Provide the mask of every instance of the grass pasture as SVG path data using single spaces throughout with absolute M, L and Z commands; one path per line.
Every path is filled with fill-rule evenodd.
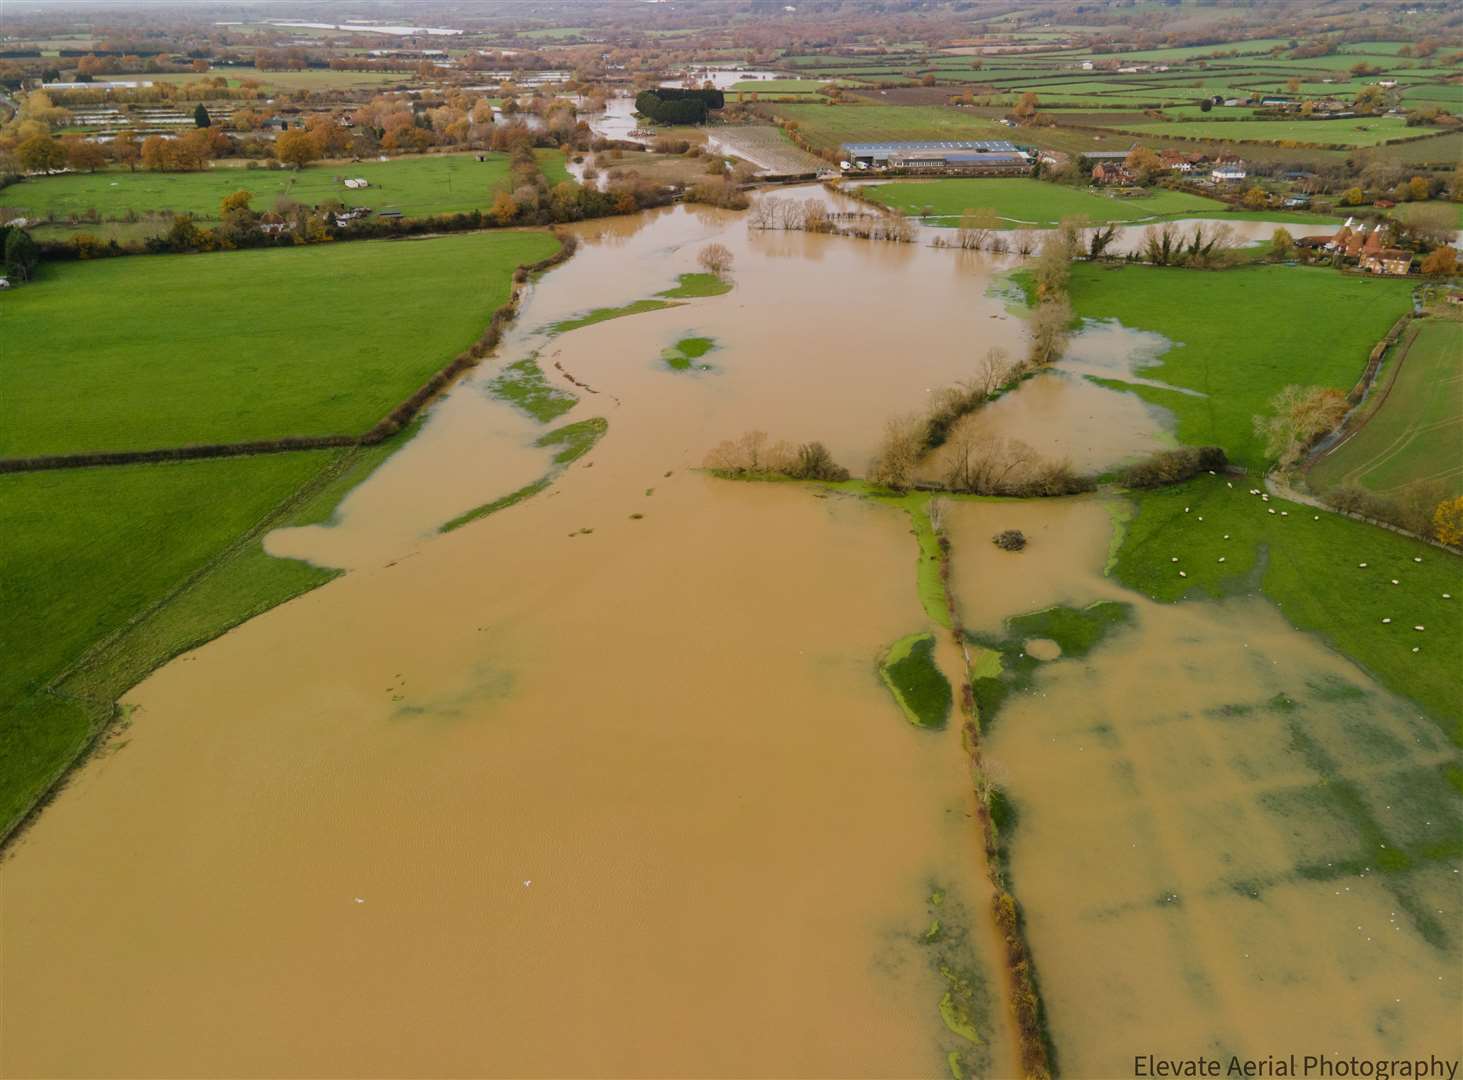
M 899 181 L 859 188 L 862 194 L 909 215 L 922 214 L 929 207 L 937 219 L 934 224 L 954 226 L 965 209 L 990 208 L 1011 225 L 1053 226 L 1069 216 L 1086 215 L 1092 222 L 1132 221 L 1161 216 L 1201 216 L 1222 214 L 1226 207 L 1220 202 L 1182 192 L 1155 190 L 1141 198 L 1119 199 L 1083 189 L 1061 186 L 1025 178 L 954 178 L 946 179 Z
M 779 104 L 774 108 L 778 115 L 797 122 L 803 135 L 817 149 L 831 149 L 847 142 L 890 140 L 948 140 L 1007 139 L 1012 136 L 1010 130 L 989 119 L 945 106 L 821 105 L 800 104 Z
M 217 167 L 197 173 L 164 173 L 105 170 L 90 174 L 76 173 L 27 180 L 0 191 L 0 206 L 33 217 L 64 219 L 94 211 L 108 221 L 168 211 L 216 220 L 222 198 L 239 190 L 251 191 L 255 211 L 269 211 L 281 197 L 312 206 L 328 200 L 380 210 L 399 209 L 407 217 L 424 217 L 486 208 L 509 175 L 509 156 L 490 152 L 482 163 L 472 154 L 406 156 L 386 161 L 321 163 L 298 171 Z M 568 178 L 561 152 L 554 150 L 538 151 L 540 166 L 551 184 Z M 370 187 L 350 190 L 342 182 L 347 178 L 366 178 Z
M 324 68 L 313 68 L 297 71 L 284 71 L 260 70 L 253 68 L 217 67 L 202 75 L 191 73 L 174 73 L 152 74 L 142 77 L 157 82 L 184 83 L 219 77 L 228 78 L 230 86 L 237 86 L 246 81 L 256 81 L 266 88 L 279 91 L 307 90 L 320 91 L 412 85 L 418 81 L 412 72 L 347 71 Z
M 1463 323 L 1435 318 L 1417 323 L 1396 350 L 1375 391 L 1363 424 L 1352 435 L 1313 466 L 1307 476 L 1313 488 L 1321 490 L 1353 482 L 1381 494 L 1395 495 L 1412 485 L 1421 483 L 1445 485 L 1448 496 L 1463 494 L 1463 360 Z
M 0 673 L 0 838 L 5 835 L 111 717 L 115 699 L 155 666 L 265 609 L 330 579 L 334 572 L 267 556 L 259 542 L 265 525 L 306 525 L 327 520 L 339 500 L 409 436 L 404 433 L 378 447 L 0 475 L 0 598 L 7 612 L 2 637 L 7 661 Z
M 1416 540 L 1341 516 L 1272 497 L 1267 503 L 1247 491 L 1256 484 L 1207 475 L 1164 490 L 1135 496 L 1137 513 L 1126 525 L 1111 568 L 1116 579 L 1160 602 L 1260 592 L 1274 602 L 1293 625 L 1316 633 L 1395 692 L 1422 705 L 1456 745 L 1463 746 L 1463 685 L 1456 676 L 1457 644 L 1463 637 L 1463 559 Z
M 434 238 L 48 264 L 37 284 L 7 295 L 0 307 L 7 347 L 0 403 L 0 457 L 125 450 L 365 431 L 475 339 L 510 292 L 513 269 L 552 255 L 558 242 L 547 232 L 495 230 Z
M 1079 263 L 1072 268 L 1071 291 L 1073 308 L 1079 317 L 1097 320 L 1116 319 L 1127 328 L 1157 332 L 1173 344 L 1154 365 L 1141 369 L 1140 376 L 1199 393 L 1188 394 L 1157 387 L 1104 380 L 1104 384 L 1131 391 L 1175 413 L 1178 439 L 1188 445 L 1221 445 L 1235 462 L 1257 469 L 1267 464 L 1251 418 L 1267 411 L 1270 399 L 1287 384 L 1317 385 L 1349 390 L 1362 375 L 1370 350 L 1410 305 L 1411 284 L 1404 280 L 1345 276 L 1328 269 L 1262 265 L 1216 272 L 1139 266 L 1115 268 Z
M 1413 138 L 1427 131 L 1408 127 L 1402 117 L 1358 117 L 1344 120 L 1191 120 L 1124 124 L 1118 130 L 1147 137 L 1266 142 L 1285 141 L 1324 146 L 1370 147 L 1396 140 Z

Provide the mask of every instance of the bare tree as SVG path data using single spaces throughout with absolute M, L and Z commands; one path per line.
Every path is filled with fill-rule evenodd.
M 1054 230 L 1046 235 L 1034 264 L 1033 269 L 1037 298 L 1043 302 L 1065 296 L 1069 282 L 1073 248 L 1068 239 L 1061 230 Z
M 1058 360 L 1065 350 L 1069 336 L 1069 330 L 1073 315 L 1070 305 L 1065 298 L 1058 298 L 1038 305 L 1030 320 L 1031 334 L 1029 361 L 1033 366 L 1045 366 Z
M 733 261 L 732 251 L 720 243 L 710 243 L 703 247 L 698 255 L 698 261 L 705 270 L 719 277 L 723 276 L 731 268 Z
M 1266 453 L 1283 469 L 1294 465 L 1305 451 L 1319 438 L 1336 427 L 1346 415 L 1349 407 L 1344 394 L 1332 388 L 1289 385 L 1271 399 L 1271 415 L 1254 417 L 1254 432 L 1264 440 Z
M 999 219 L 994 210 L 987 208 L 965 209 L 961 217 L 957 234 L 958 244 L 962 249 L 977 250 L 986 248 L 992 236 L 999 228 Z
M 893 418 L 887 422 L 884 436 L 876 455 L 868 470 L 869 479 L 875 483 L 900 491 L 907 490 L 911 483 L 923 449 L 925 425 L 920 417 L 910 414 Z

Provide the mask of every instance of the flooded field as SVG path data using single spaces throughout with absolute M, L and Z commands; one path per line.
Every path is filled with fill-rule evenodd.
M 348 499 L 336 527 L 275 534 L 269 549 L 357 571 L 169 665 L 131 693 L 132 726 L 26 834 L 4 866 L 4 1071 L 19 1075 L 942 1075 L 952 1050 L 980 1072 L 1010 1059 L 983 922 L 987 893 L 958 731 L 912 731 L 879 682 L 874 661 L 887 642 L 925 625 L 914 583 L 915 545 L 899 512 L 790 488 L 728 484 L 692 471 L 712 443 L 757 426 L 786 437 L 817 437 L 861 467 L 891 406 L 914 408 L 964 362 L 951 340 L 1018 342 L 1019 325 L 987 319 L 986 282 L 933 253 L 798 235 L 746 235 L 736 216 L 680 209 L 585 227 L 582 251 L 536 286 L 502 352 L 504 364 L 536 350 L 549 377 L 592 387 L 558 423 L 603 415 L 609 434 L 548 490 L 507 511 L 429 541 L 443 520 L 513 489 L 545 466 L 530 440 L 540 426 L 486 392 L 497 363 L 456 387 L 413 442 Z M 671 286 L 710 237 L 735 247 L 734 291 L 553 336 L 544 327 L 584 309 L 625 304 Z M 980 1045 L 952 1034 L 939 1009 L 950 961 L 973 977 Z M 836 268 L 857 269 L 890 306 L 891 319 L 874 329 L 836 318 L 846 299 Z M 673 371 L 660 353 L 692 333 L 715 339 L 710 371 Z M 931 303 L 950 314 L 945 328 L 898 326 L 892 314 Z M 937 893 L 945 929 L 938 950 L 926 940 Z
M 747 228 L 743 215 L 679 207 L 578 226 L 580 251 L 531 287 L 498 353 L 437 403 L 417 436 L 346 500 L 332 525 L 274 532 L 267 550 L 352 572 L 167 665 L 127 695 L 131 720 L 0 864 L 0 1073 L 21 1076 L 886 1076 L 1013 1075 L 1016 1057 L 971 780 L 958 722 L 926 730 L 909 723 L 881 682 L 877 660 L 890 643 L 933 630 L 915 584 L 919 547 L 899 509 L 800 485 L 731 483 L 697 471 L 709 447 L 755 429 L 795 442 L 816 439 L 859 475 L 891 415 L 918 411 L 994 347 L 1023 356 L 1026 330 L 991 288 L 1015 262 L 948 250 Z M 1137 1052 L 1424 1049 L 1459 1010 L 1457 857 L 1367 862 L 1368 844 L 1423 847 L 1459 810 L 1435 782 L 1452 753 L 1433 727 L 1261 604 L 1154 606 L 1103 578 L 1118 503 L 1096 495 L 1068 500 L 955 502 L 948 511 L 956 599 L 971 634 L 1001 636 L 1011 615 L 1115 600 L 1131 613 L 1084 656 L 1049 634 L 1028 635 L 1042 668 L 994 714 L 986 755 L 1019 815 L 1010 856 L 1062 1073 L 1122 1076 Z M 1165 443 L 1165 415 L 1082 376 L 1131 377 L 1161 344 L 1114 326 L 1094 326 L 1059 369 L 1030 380 L 970 421 L 1095 471 Z M 561 330 L 563 320 L 655 299 L 715 240 L 733 251 L 732 290 Z M 506 367 L 533 359 L 548 384 L 579 402 L 546 422 L 494 391 Z M 609 426 L 590 452 L 564 466 L 543 434 L 598 417 Z M 441 526 L 547 478 L 544 490 L 453 531 Z M 990 536 L 1015 527 L 1030 538 L 1020 555 L 996 549 Z M 960 652 L 941 631 L 937 664 L 956 683 Z
M 1463 961 L 1463 854 L 1455 849 L 1463 813 L 1446 777 L 1458 756 L 1434 723 L 1284 621 L 1276 609 L 1256 601 L 1157 606 L 1100 578 L 1109 528 L 1104 507 L 1090 499 L 1055 505 L 987 504 L 953 509 L 954 582 L 976 630 L 1000 633 L 989 612 L 1115 602 L 1128 608 L 1127 620 L 1084 659 L 1066 659 L 1043 638 L 1027 641 L 1027 654 L 1040 661 L 1030 688 L 1006 699 L 987 721 L 986 758 L 1017 816 L 1011 870 L 1023 905 L 1061 1071 L 1072 1076 L 1131 1075 L 1134 1056 L 1310 1054 L 1383 1058 L 1458 1054 Z M 988 535 L 1010 526 L 1028 530 L 1032 545 L 1019 556 L 994 549 Z

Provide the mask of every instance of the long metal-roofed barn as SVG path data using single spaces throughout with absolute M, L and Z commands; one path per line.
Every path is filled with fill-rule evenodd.
M 1014 144 L 1004 140 L 961 141 L 906 141 L 847 143 L 842 145 L 842 158 L 851 167 L 870 167 L 900 170 L 954 170 L 978 172 L 1013 173 L 1023 172 L 1030 168 L 1031 158 Z

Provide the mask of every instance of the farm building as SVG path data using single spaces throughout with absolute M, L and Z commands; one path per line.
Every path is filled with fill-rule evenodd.
M 1359 262 L 1359 268 L 1376 274 L 1405 275 L 1409 273 L 1413 257 L 1412 252 L 1397 248 L 1384 248 L 1377 252 L 1364 255 Z
M 841 147 L 845 168 L 866 168 L 871 167 L 915 171 L 931 171 L 944 170 L 966 173 L 996 175 L 1022 175 L 1031 169 L 1033 158 L 1008 141 L 941 141 L 935 142 L 846 143 Z
M 1100 162 L 1093 168 L 1091 176 L 1094 183 L 1102 185 L 1133 185 L 1136 181 L 1134 176 L 1122 163 L 1106 162 Z

